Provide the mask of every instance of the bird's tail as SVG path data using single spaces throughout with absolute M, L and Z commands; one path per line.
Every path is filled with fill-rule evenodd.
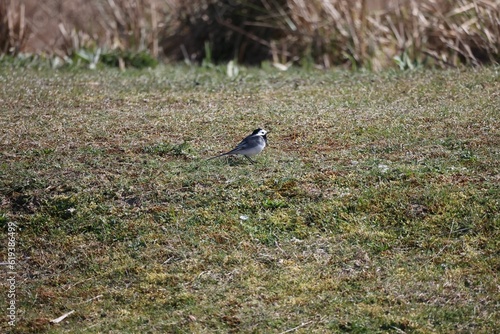
M 207 160 L 206 158 L 207 161 L 210 160 L 224 156 L 228 155 L 231 153 L 229 152 L 225 153 L 224 153 L 220 155 L 208 158 Z

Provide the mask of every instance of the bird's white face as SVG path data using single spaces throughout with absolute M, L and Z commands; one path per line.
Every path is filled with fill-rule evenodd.
M 262 129 L 255 135 L 261 136 L 265 136 L 267 133 L 267 131 Z

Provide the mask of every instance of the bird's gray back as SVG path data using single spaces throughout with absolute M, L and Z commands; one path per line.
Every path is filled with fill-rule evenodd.
M 250 136 L 241 141 L 236 147 L 235 149 L 244 149 L 258 145 L 261 145 L 264 140 L 261 136 Z

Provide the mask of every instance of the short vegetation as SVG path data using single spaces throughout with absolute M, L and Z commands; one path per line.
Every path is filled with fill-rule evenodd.
M 196 68 L 176 66 L 139 71 L 40 70 L 1 66 L 0 71 L 0 159 L 0 219 L 4 230 L 9 222 L 16 223 L 17 323 L 13 328 L 2 322 L 2 332 L 33 333 L 153 333 L 332 333 L 494 333 L 499 327 L 500 171 L 499 68 L 436 71 L 386 72 L 378 74 L 333 71 L 258 69 L 240 68 L 238 76 L 228 78 L 225 67 Z M 253 166 L 240 157 L 204 160 L 230 148 L 257 126 L 269 130 L 269 145 Z M 75 312 L 56 325 L 51 320 L 71 311 Z M 2 250 L 7 243 L 6 234 L 1 236 Z
M 495 333 L 500 326 L 500 149 L 500 6 L 498 0 L 349 1 L 255 0 L 136 0 L 60 1 L 0 1 L 0 226 L 2 296 L 0 332 L 19 333 Z M 206 159 L 227 151 L 258 127 L 268 130 L 268 146 L 253 165 L 241 157 Z M 7 323 L 7 305 L 16 305 L 14 324 Z

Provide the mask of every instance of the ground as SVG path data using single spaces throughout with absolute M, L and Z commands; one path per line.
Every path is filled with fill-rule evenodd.
M 17 68 L 3 64 L 0 70 L 0 155 L 0 215 L 5 231 L 0 241 L 4 246 L 14 237 L 15 298 L 2 298 L 16 303 L 16 326 L 1 322 L 2 331 L 25 333 L 133 332 L 204 333 L 214 332 L 297 333 L 363 332 L 376 333 L 419 333 L 494 332 L 499 326 L 500 221 L 499 216 L 500 79 L 498 67 L 441 71 L 385 72 L 381 73 L 259 69 L 241 68 L 237 78 L 228 78 L 224 67 L 194 68 L 177 66 L 138 71 Z M 239 157 L 205 160 L 230 149 L 258 126 L 267 129 L 269 145 L 253 165 Z M 55 325 L 49 321 L 74 310 L 72 314 Z M 6 270 L 1 285 L 8 287 Z M 2 251 L 3 266 L 10 257 Z M 14 223 L 15 234 L 6 233 Z

